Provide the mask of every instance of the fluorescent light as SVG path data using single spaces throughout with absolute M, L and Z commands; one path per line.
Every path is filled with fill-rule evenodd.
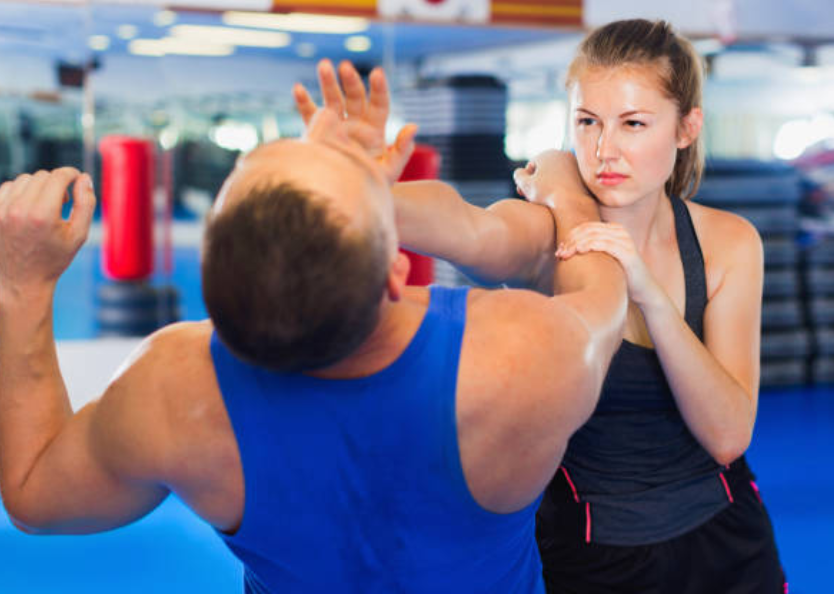
M 364 32 L 369 28 L 369 21 L 363 18 L 320 15 L 301 13 L 278 14 L 231 11 L 223 14 L 222 20 L 225 25 L 255 28 L 272 29 L 294 32 L 330 34 L 352 34 Z
M 117 33 L 120 38 L 125 40 L 129 40 L 133 39 L 137 37 L 139 33 L 138 27 L 134 25 L 130 24 L 126 24 L 118 26 Z
M 88 46 L 95 51 L 106 51 L 110 47 L 111 41 L 109 37 L 105 35 L 91 35 L 88 40 Z
M 169 150 L 175 147 L 179 140 L 179 131 L 175 126 L 169 125 L 161 131 L 159 139 L 161 145 L 164 150 Z
M 161 57 L 165 55 L 164 44 L 162 40 L 148 39 L 137 39 L 132 41 L 131 41 L 128 47 L 129 52 L 134 55 L 154 57 Z
M 359 35 L 349 37 L 344 41 L 344 46 L 348 51 L 357 53 L 366 52 L 372 47 L 372 43 L 370 37 Z
M 129 49 L 131 54 L 143 56 L 160 57 L 171 54 L 180 55 L 205 56 L 218 57 L 228 56 L 234 53 L 235 49 L 234 45 L 199 42 L 176 38 L 168 37 L 161 39 L 136 39 L 130 42 Z
M 235 45 L 242 46 L 273 48 L 287 47 L 292 41 L 290 34 L 282 32 L 257 31 L 249 29 L 232 28 L 216 26 L 178 25 L 170 28 L 170 34 L 176 39 Z
M 254 149 L 259 143 L 259 139 L 257 129 L 252 124 L 235 122 L 225 122 L 213 128 L 209 134 L 210 139 L 218 146 L 230 151 L 240 151 L 245 153 Z
M 177 13 L 173 11 L 169 10 L 163 10 L 158 12 L 154 15 L 153 20 L 154 24 L 159 27 L 167 27 L 175 23 L 178 17 Z
M 834 139 L 834 116 L 823 113 L 807 119 L 803 118 L 789 121 L 782 125 L 775 138 L 773 149 L 774 155 L 778 158 L 786 160 L 792 160 L 802 155 L 809 147 L 823 141 Z
M 804 119 L 800 119 L 787 122 L 781 126 L 774 140 L 773 152 L 776 157 L 785 160 L 791 160 L 800 156 L 810 143 L 813 132 L 810 126 L 810 122 Z

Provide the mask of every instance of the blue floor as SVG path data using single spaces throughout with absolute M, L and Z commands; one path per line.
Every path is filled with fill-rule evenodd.
M 56 339 L 61 340 L 89 339 L 96 335 L 94 294 L 98 283 L 104 280 L 100 264 L 100 250 L 96 247 L 84 247 L 77 255 L 70 267 L 59 280 L 56 291 L 54 314 Z M 175 248 L 173 254 L 173 271 L 170 280 L 158 274 L 151 280 L 155 284 L 173 284 L 178 290 L 180 296 L 181 316 L 183 320 L 198 320 L 207 317 L 201 294 L 199 259 L 198 249 L 190 248 Z
M 241 568 L 216 535 L 175 498 L 170 498 L 159 508 L 137 524 L 102 535 L 79 537 L 32 537 L 18 532 L 10 525 L 4 512 L 0 512 L 0 592 L 7 594 L 143 593 L 172 594 L 185 592 L 218 593 L 241 592 Z M 772 517 L 784 565 L 794 594 L 824 594 L 832 591 L 831 539 L 834 534 L 834 473 L 830 472 L 834 455 L 834 390 L 816 389 L 812 390 L 767 391 L 762 394 L 756 435 L 749 454 L 750 463 L 758 475 L 758 483 Z
M 161 507 L 137 524 L 102 535 L 79 537 L 31 537 L 18 532 L 9 523 L 4 511 L 0 510 L 0 594 L 142 593 L 169 594 L 186 592 L 217 593 L 242 592 L 241 567 L 210 528 L 198 520 L 175 498 L 170 498 Z M 772 517 L 783 561 L 793 594 L 823 594 L 834 590 L 831 584 L 834 567 L 829 565 L 834 523 L 834 388 L 766 390 L 761 395 L 756 433 L 748 457 L 758 477 L 758 484 Z M 99 275 L 96 249 L 85 248 L 59 285 L 56 301 L 56 333 L 60 339 L 90 338 L 94 332 L 91 295 Z M 174 280 L 181 293 L 184 317 L 196 320 L 206 315 L 200 299 L 197 252 L 192 249 L 177 249 Z
M 208 526 L 197 519 L 178 499 L 171 497 L 153 513 L 135 524 L 107 533 L 88 536 L 28 536 L 17 531 L 10 524 L 4 511 L 0 513 L 0 591 L 4 594 L 136 594 L 231 593 L 242 592 L 242 567 Z
M 761 395 L 756 431 L 747 457 L 758 478 L 757 482 L 772 518 L 783 563 L 793 594 L 825 594 L 834 591 L 834 568 L 831 564 L 832 540 L 834 536 L 834 408 L 834 387 L 813 389 L 769 390 Z

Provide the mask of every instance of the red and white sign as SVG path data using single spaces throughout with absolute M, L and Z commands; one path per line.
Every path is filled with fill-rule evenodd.
M 378 0 L 378 13 L 382 18 L 394 20 L 411 20 L 434 21 L 480 23 L 488 23 L 490 19 L 490 0 Z

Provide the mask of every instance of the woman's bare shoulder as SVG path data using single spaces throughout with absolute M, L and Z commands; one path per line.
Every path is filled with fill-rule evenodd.
M 691 201 L 686 201 L 704 257 L 707 277 L 708 292 L 711 296 L 728 271 L 738 267 L 750 269 L 761 269 L 763 265 L 763 247 L 761 238 L 757 230 L 750 221 L 739 215 L 728 211 L 710 207 Z
M 702 249 L 707 249 L 711 246 L 717 248 L 723 252 L 733 251 L 736 246 L 743 249 L 761 245 L 761 239 L 757 230 L 751 222 L 742 216 L 728 211 L 706 206 L 689 200 L 687 203 L 698 238 L 702 245 Z

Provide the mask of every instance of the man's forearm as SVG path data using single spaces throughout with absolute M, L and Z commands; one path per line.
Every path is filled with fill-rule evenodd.
M 53 292 L 49 290 L 17 297 L 0 299 L 0 414 L 0 484 L 5 495 L 11 495 L 24 484 L 39 457 L 72 413 L 59 367 L 54 343 L 52 313 Z

